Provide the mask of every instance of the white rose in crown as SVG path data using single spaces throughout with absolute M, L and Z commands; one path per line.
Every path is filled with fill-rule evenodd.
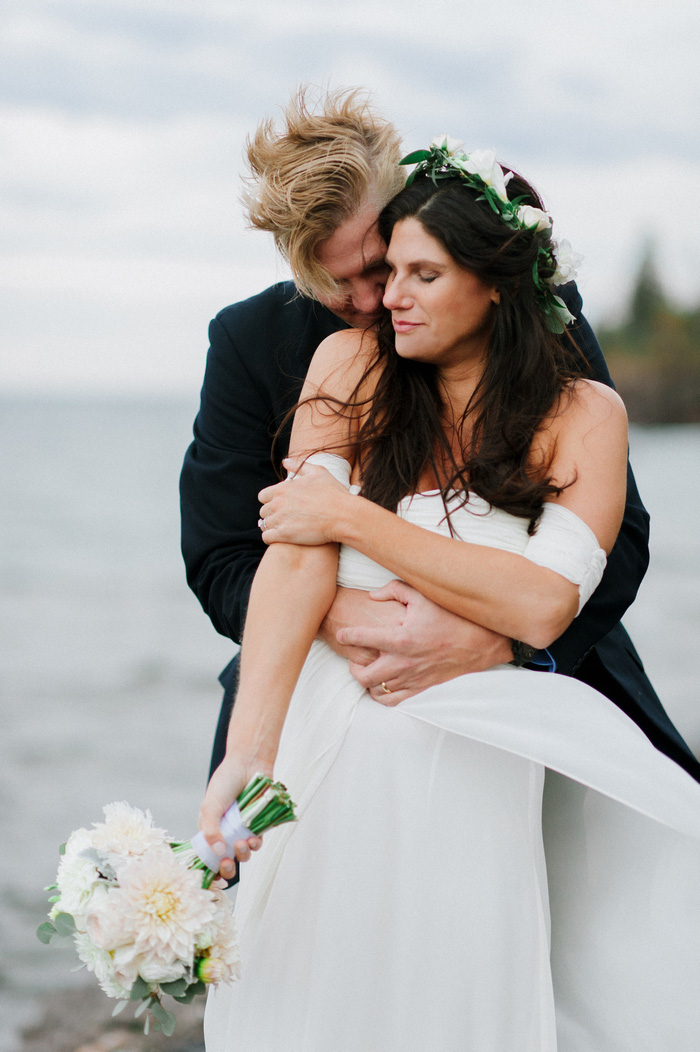
M 543 210 L 529 205 L 525 205 L 518 208 L 517 213 L 517 218 L 523 228 L 533 229 L 537 232 L 550 230 L 552 226 L 552 221 L 550 216 Z
M 471 152 L 463 161 L 463 165 L 466 171 L 481 178 L 486 185 L 491 187 L 502 201 L 508 201 L 506 186 L 512 176 L 512 173 L 505 174 L 496 160 L 495 150 L 479 149 Z
M 454 156 L 459 151 L 461 151 L 464 145 L 463 141 L 457 139 L 445 134 L 436 136 L 432 141 L 430 145 L 446 151 L 449 156 Z
M 563 240 L 554 246 L 554 256 L 556 263 L 556 270 L 549 283 L 556 286 L 565 284 L 576 279 L 577 270 L 584 258 L 582 254 L 573 251 L 571 244 L 568 240 Z

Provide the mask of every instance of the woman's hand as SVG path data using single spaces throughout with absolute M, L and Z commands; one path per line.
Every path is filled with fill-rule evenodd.
M 260 519 L 259 523 L 263 541 L 268 544 L 283 542 L 311 546 L 321 545 L 339 540 L 338 528 L 348 501 L 354 499 L 344 485 L 335 479 L 325 468 L 305 463 L 303 457 L 284 459 L 283 464 L 286 469 L 295 473 L 293 478 L 262 490 L 258 495 L 261 502 Z
M 211 778 L 200 811 L 198 824 L 215 854 L 222 859 L 219 872 L 221 876 L 228 880 L 235 876 L 236 864 L 233 859 L 225 857 L 226 853 L 225 843 L 220 831 L 220 822 L 224 814 L 237 798 L 250 779 L 257 773 L 272 775 L 272 771 L 259 763 L 249 761 L 245 762 L 228 753 Z M 248 860 L 252 851 L 258 850 L 263 841 L 259 836 L 237 841 L 234 846 L 235 857 L 240 863 Z

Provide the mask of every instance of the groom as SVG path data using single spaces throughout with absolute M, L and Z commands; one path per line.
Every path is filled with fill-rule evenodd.
M 181 480 L 182 544 L 188 582 L 219 632 L 240 643 L 250 585 L 265 548 L 258 527 L 258 491 L 273 483 L 289 442 L 289 421 L 273 449 L 272 436 L 298 398 L 309 362 L 320 341 L 339 328 L 370 326 L 379 314 L 387 272 L 376 220 L 381 209 L 403 184 L 398 133 L 355 92 L 329 93 L 313 111 L 303 91 L 288 105 L 280 133 L 268 122 L 260 127 L 248 147 L 251 189 L 246 201 L 251 225 L 272 232 L 279 250 L 288 261 L 295 278 L 221 311 L 210 325 L 210 348 L 193 442 L 186 454 Z M 331 647 L 350 658 L 353 674 L 378 702 L 394 704 L 433 684 L 526 656 L 521 645 L 442 610 L 400 581 L 384 589 L 384 601 L 370 600 L 365 593 L 341 589 L 320 631 Z M 700 766 L 669 720 L 620 621 L 637 592 L 648 564 L 648 519 L 630 469 L 624 520 L 601 584 L 580 615 L 539 663 L 589 683 L 627 712 L 658 747 L 700 780 Z M 561 292 L 578 321 L 569 331 L 597 379 L 612 384 L 600 347 L 581 313 L 581 298 L 573 283 Z M 211 769 L 222 759 L 238 664 L 236 658 L 219 677 L 225 690 Z

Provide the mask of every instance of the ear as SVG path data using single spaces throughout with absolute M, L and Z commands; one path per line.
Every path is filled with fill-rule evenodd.
M 496 305 L 500 304 L 501 295 L 499 289 L 493 288 L 490 295 L 491 301 L 493 303 Z

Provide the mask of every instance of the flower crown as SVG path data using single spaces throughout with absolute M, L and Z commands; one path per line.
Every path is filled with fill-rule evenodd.
M 408 188 L 418 174 L 426 174 L 437 187 L 438 180 L 452 178 L 457 174 L 470 187 L 480 192 L 476 200 L 484 200 L 499 217 L 513 230 L 526 230 L 551 234 L 552 220 L 547 211 L 522 203 L 523 197 L 509 200 L 506 187 L 512 176 L 512 172 L 505 173 L 496 160 L 494 150 L 474 150 L 469 156 L 462 151 L 463 142 L 442 134 L 433 140 L 427 150 L 417 150 L 398 162 L 402 165 L 417 164 L 405 183 Z M 575 279 L 576 269 L 583 257 L 573 252 L 568 241 L 555 242 L 550 238 L 539 247 L 532 274 L 538 304 L 545 315 L 548 327 L 552 332 L 560 333 L 575 319 L 553 288 Z

